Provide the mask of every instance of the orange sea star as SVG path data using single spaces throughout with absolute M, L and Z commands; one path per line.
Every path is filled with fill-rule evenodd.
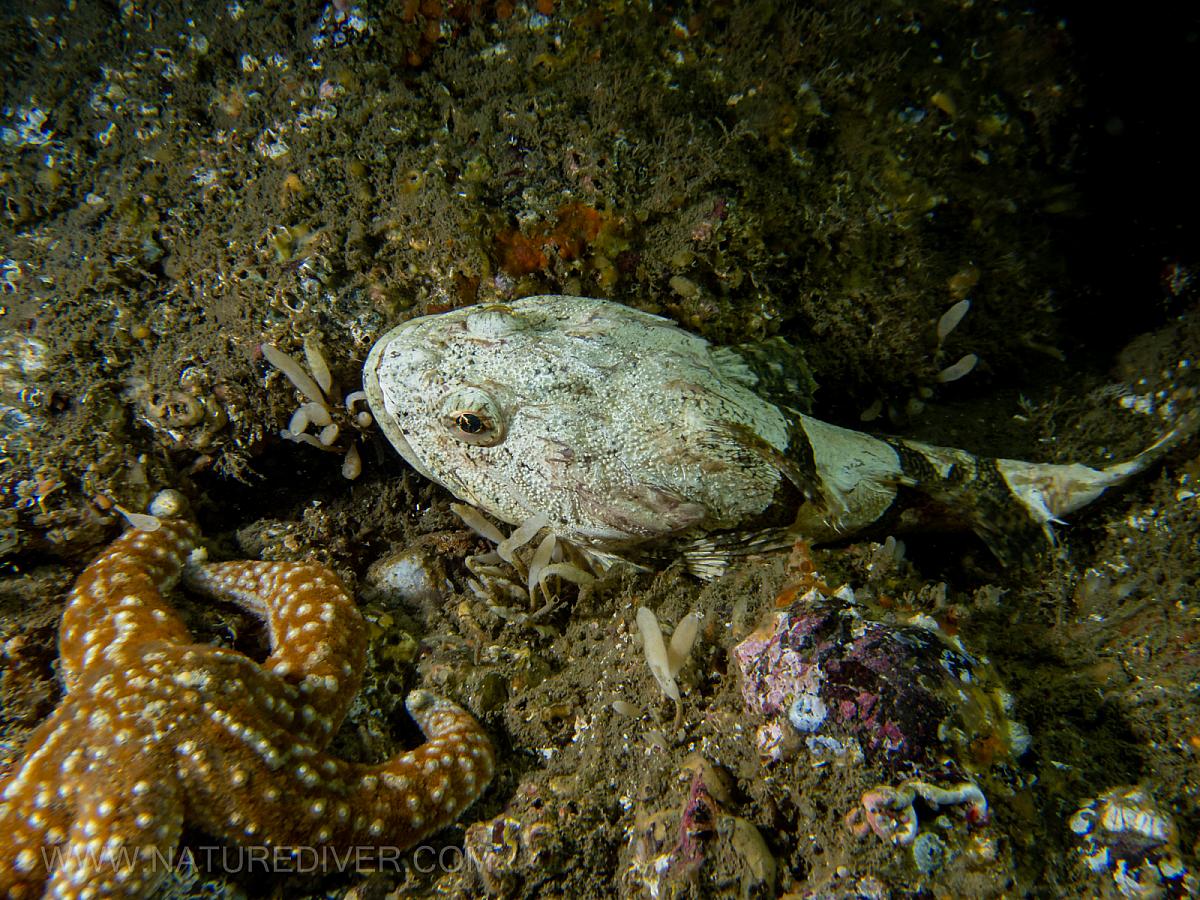
M 280 850 L 376 848 L 397 853 L 451 822 L 484 791 L 493 773 L 493 752 L 487 734 L 463 708 L 422 690 L 409 694 L 406 704 L 428 742 L 377 766 L 345 762 L 325 752 L 361 682 L 366 643 L 364 621 L 332 571 L 314 564 L 241 562 L 200 565 L 186 563 L 199 536 L 190 522 L 172 517 L 153 531 L 130 529 L 84 570 L 71 592 L 61 625 L 60 656 L 66 695 L 54 713 L 36 730 L 21 761 L 0 789 L 0 896 L 78 898 L 147 897 L 164 878 L 185 821 L 228 842 Z M 238 603 L 267 619 L 272 653 L 262 665 L 236 651 L 194 643 L 182 621 L 161 596 L 186 569 L 187 583 L 203 592 Z

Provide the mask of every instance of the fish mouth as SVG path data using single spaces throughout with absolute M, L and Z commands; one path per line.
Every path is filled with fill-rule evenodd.
M 368 405 L 376 422 L 388 440 L 406 461 L 419 473 L 432 481 L 439 482 L 422 462 L 399 425 L 399 417 L 390 410 L 381 381 L 381 369 L 396 362 L 396 341 L 407 336 L 405 332 L 429 317 L 421 317 L 395 326 L 374 343 L 364 363 L 362 379 Z M 415 346 L 409 341 L 404 341 L 409 347 Z M 435 359 L 429 359 L 431 365 Z

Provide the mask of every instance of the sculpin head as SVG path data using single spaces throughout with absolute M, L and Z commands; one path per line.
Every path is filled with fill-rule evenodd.
M 369 405 L 389 440 L 414 468 L 471 504 L 512 525 L 544 513 L 556 535 L 584 546 L 613 549 L 657 537 L 738 526 L 769 508 L 782 477 L 769 457 L 787 450 L 790 418 L 752 389 L 760 380 L 736 351 L 715 348 L 664 319 L 608 301 L 570 296 L 534 296 L 506 305 L 483 305 L 411 320 L 386 333 L 371 350 L 363 373 Z

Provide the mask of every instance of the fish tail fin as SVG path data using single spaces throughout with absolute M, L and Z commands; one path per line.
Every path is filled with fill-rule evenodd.
M 1053 526 L 1064 523 L 1062 518 L 1097 500 L 1104 492 L 1121 485 L 1154 466 L 1197 433 L 1200 420 L 1199 414 L 1190 414 L 1135 457 L 1100 469 L 1078 463 L 1043 463 L 975 457 L 963 451 L 904 443 L 934 465 L 936 478 L 918 478 L 916 489 L 964 516 L 972 528 L 1004 565 L 1020 560 L 1032 560 L 1057 543 Z M 914 468 L 910 462 L 905 467 L 906 472 Z
M 1130 459 L 1099 469 L 1077 464 L 1038 464 L 1000 458 L 996 463 L 1013 493 L 1023 502 L 1038 521 L 1045 523 L 1061 522 L 1061 518 L 1095 501 L 1107 490 L 1121 485 L 1159 463 L 1163 458 L 1195 435 L 1200 427 L 1200 413 L 1192 411 L 1152 444 Z
M 1200 431 L 1200 414 L 1188 413 L 1178 424 L 1135 457 L 1101 469 L 1079 464 L 1055 464 L 977 457 L 964 451 L 904 441 L 893 442 L 902 458 L 903 484 L 964 518 L 1004 564 L 1020 559 L 1029 559 L 1056 543 L 1053 526 L 1064 524 L 1063 517 L 1095 501 L 1108 489 L 1118 487 L 1161 461 L 1164 457 Z
M 1107 467 L 1103 471 L 1110 474 L 1114 480 L 1113 484 L 1118 484 L 1152 467 L 1177 448 L 1195 436 L 1200 429 L 1200 410 L 1190 410 L 1168 431 L 1152 444 L 1127 461 Z

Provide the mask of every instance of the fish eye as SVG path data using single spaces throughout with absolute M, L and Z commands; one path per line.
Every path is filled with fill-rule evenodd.
M 466 386 L 451 391 L 442 399 L 440 417 L 443 425 L 452 437 L 462 442 L 477 446 L 495 446 L 505 439 L 505 422 L 501 408 L 494 398 L 481 388 Z
M 489 429 L 489 424 L 477 414 L 472 412 L 462 412 L 455 416 L 454 421 L 455 426 L 464 432 L 472 435 L 481 433 Z

